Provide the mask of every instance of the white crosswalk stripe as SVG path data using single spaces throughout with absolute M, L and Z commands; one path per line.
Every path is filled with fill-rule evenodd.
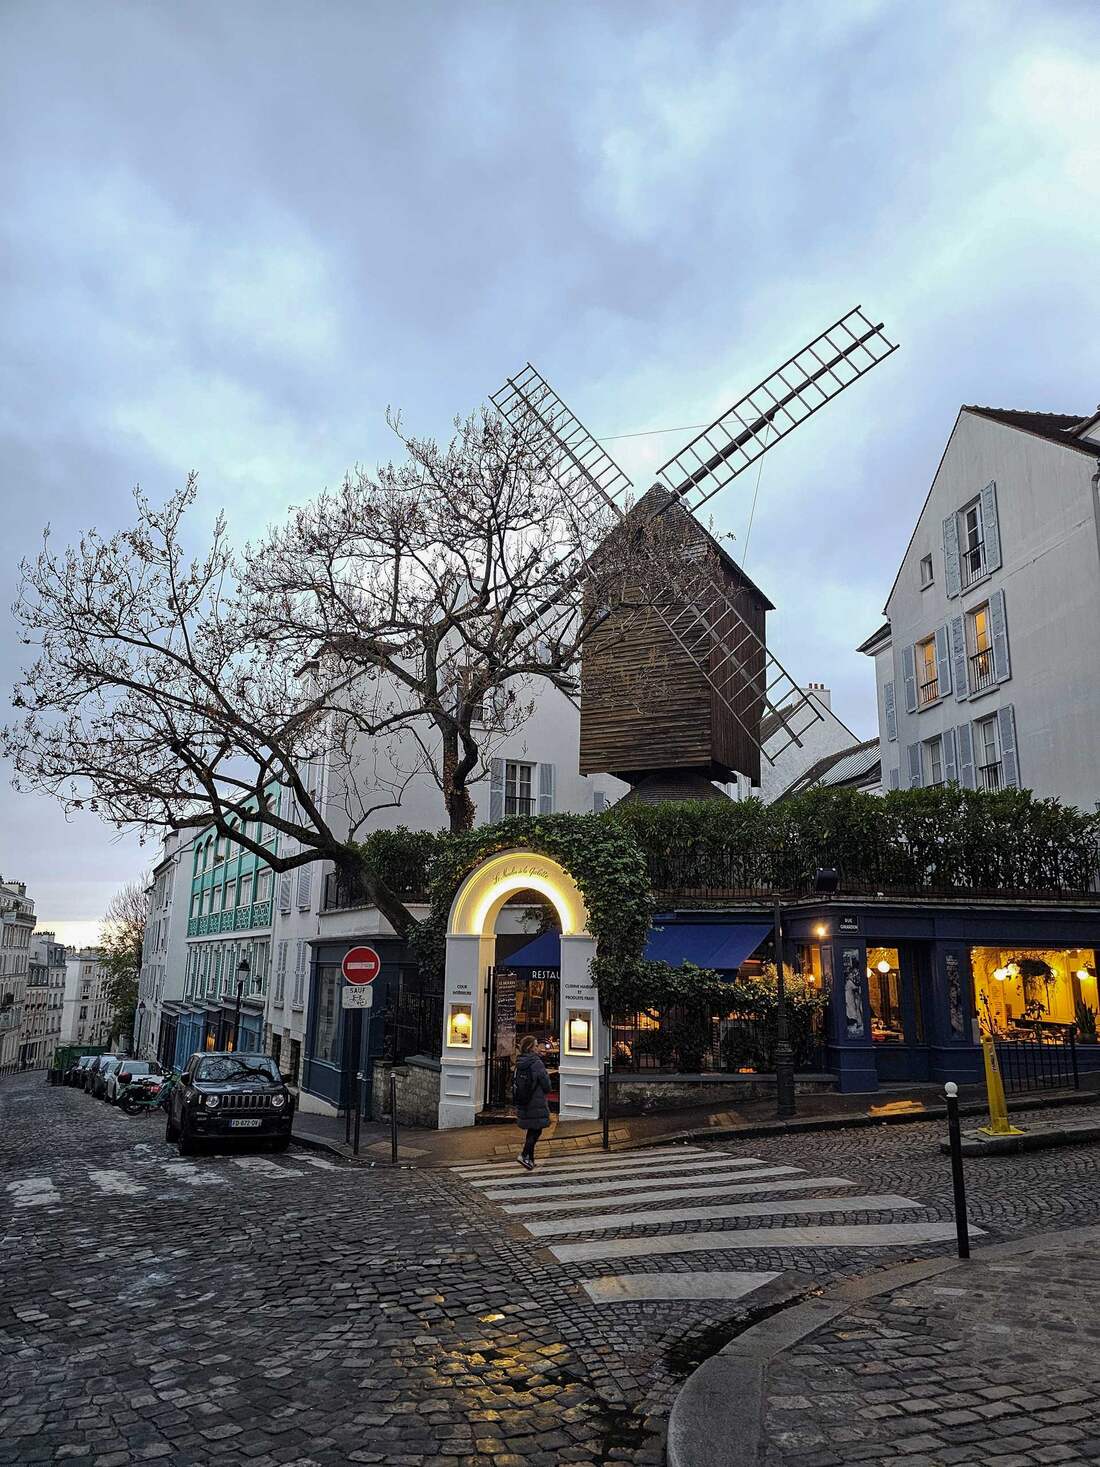
M 300 1177 L 304 1174 L 296 1168 L 285 1165 L 281 1165 L 267 1158 L 253 1155 L 232 1158 L 233 1164 L 244 1170 L 254 1172 L 277 1179 L 291 1179 L 295 1177 Z
M 954 1238 L 954 1224 L 935 1221 L 892 1221 L 892 1214 L 928 1211 L 922 1202 L 893 1193 L 851 1192 L 857 1184 L 847 1177 L 811 1175 L 795 1165 L 770 1165 L 758 1158 L 735 1157 L 706 1148 L 678 1148 L 674 1151 L 644 1150 L 555 1159 L 531 1173 L 511 1173 L 498 1164 L 461 1167 L 458 1178 L 517 1221 L 533 1239 L 546 1240 L 552 1256 L 564 1263 L 615 1264 L 616 1260 L 669 1259 L 668 1271 L 610 1273 L 578 1281 L 593 1303 L 738 1300 L 780 1277 L 775 1272 L 730 1269 L 718 1256 L 712 1269 L 696 1255 L 807 1249 L 907 1248 Z M 883 1221 L 851 1223 L 789 1223 L 786 1219 L 879 1214 Z M 598 1240 L 582 1236 L 598 1232 L 612 1235 Z M 730 1224 L 709 1230 L 689 1225 Z
M 295 1161 L 304 1163 L 317 1169 L 332 1170 L 339 1170 L 340 1168 L 334 1162 L 306 1153 L 300 1152 L 295 1154 Z
M 117 1170 L 99 1169 L 88 1171 L 89 1179 L 98 1190 L 108 1195 L 117 1196 L 139 1196 L 146 1192 L 146 1187 L 132 1178 L 129 1174 Z
M 60 1194 L 55 1187 L 52 1178 L 45 1176 L 37 1176 L 6 1184 L 5 1189 L 11 1196 L 15 1206 L 19 1208 L 33 1207 L 49 1205 L 60 1201 Z

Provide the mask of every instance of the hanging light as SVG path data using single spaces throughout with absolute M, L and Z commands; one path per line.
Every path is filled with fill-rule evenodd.
M 993 975 L 996 980 L 1000 982 L 1006 981 L 1009 976 L 1008 968 L 1004 967 L 999 967 L 994 970 Z
M 1080 968 L 1076 970 L 1075 976 L 1079 981 L 1085 981 L 1091 976 L 1086 968 Z
M 880 974 L 887 975 L 892 969 L 892 965 L 884 956 L 876 965 L 877 969 Z
M 1020 975 L 1020 968 L 1017 962 L 1014 960 L 1009 962 L 1006 968 L 1007 975 L 1011 978 L 1016 980 Z

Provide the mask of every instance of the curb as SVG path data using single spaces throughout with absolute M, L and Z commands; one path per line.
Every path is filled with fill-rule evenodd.
M 963 1133 L 961 1144 L 961 1154 L 966 1157 L 985 1157 L 1051 1149 L 1100 1140 L 1100 1122 L 1086 1122 L 1062 1127 L 1048 1126 L 1014 1134 L 988 1135 L 975 1131 Z M 950 1149 L 949 1142 L 940 1141 L 941 1153 L 948 1154 Z
M 680 1387 L 668 1418 L 667 1467 L 759 1467 L 765 1456 L 766 1371 L 772 1360 L 857 1304 L 968 1266 L 967 1262 L 952 1256 L 905 1262 L 831 1287 L 821 1297 L 799 1303 L 752 1326 L 696 1369 Z M 992 1261 L 1059 1244 L 1100 1241 L 1100 1223 L 1034 1235 L 979 1247 L 975 1258 Z
M 351 1157 L 351 1150 L 343 1143 L 309 1134 L 292 1131 L 291 1139 L 292 1145 L 307 1150 L 322 1152 L 345 1160 Z

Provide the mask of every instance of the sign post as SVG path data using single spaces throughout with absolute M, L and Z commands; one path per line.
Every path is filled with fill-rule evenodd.
M 363 1073 L 360 1068 L 362 1052 L 363 1011 L 371 1009 L 373 1001 L 373 983 L 381 971 L 381 959 L 373 948 L 363 945 L 349 949 L 342 960 L 341 969 L 345 982 L 342 990 L 341 1001 L 343 1009 L 351 1011 L 350 1041 L 346 1050 L 349 1066 L 349 1081 L 354 1087 L 354 1154 L 358 1156 L 362 1110 L 362 1093 Z M 351 1130 L 351 1120 L 349 1111 L 347 1130 Z

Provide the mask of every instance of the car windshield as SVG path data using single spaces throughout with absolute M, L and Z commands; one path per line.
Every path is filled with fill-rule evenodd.
M 148 1062 L 136 1061 L 126 1061 L 121 1068 L 122 1070 L 131 1075 L 142 1075 L 150 1073 L 150 1066 Z
M 194 1078 L 198 1081 L 221 1083 L 240 1080 L 261 1080 L 271 1083 L 281 1081 L 281 1075 L 273 1060 L 265 1057 L 241 1055 L 204 1058 L 197 1067 Z

